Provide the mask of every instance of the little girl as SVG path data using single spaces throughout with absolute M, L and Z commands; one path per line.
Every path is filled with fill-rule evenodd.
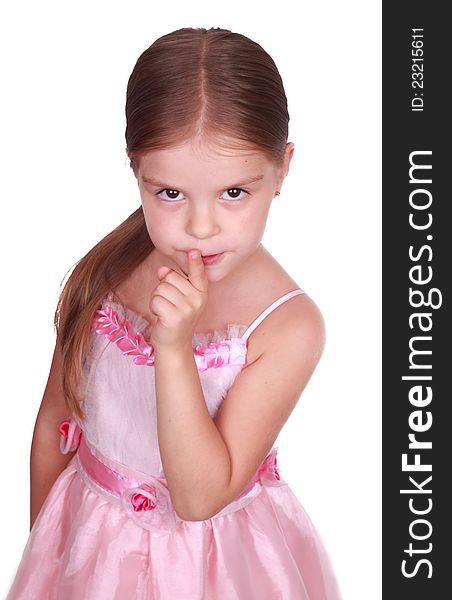
M 337 600 L 341 597 L 324 547 L 303 508 L 280 473 L 274 443 L 318 363 L 324 345 L 324 327 L 319 309 L 260 243 L 273 198 L 279 196 L 295 146 L 287 142 L 289 117 L 283 84 L 273 60 L 256 42 L 224 29 L 183 28 L 158 39 L 139 58 L 128 81 L 126 107 L 126 149 L 140 193 L 141 206 L 79 261 L 62 290 L 55 316 L 57 338 L 49 378 L 35 426 L 31 456 L 31 532 L 7 600 Z

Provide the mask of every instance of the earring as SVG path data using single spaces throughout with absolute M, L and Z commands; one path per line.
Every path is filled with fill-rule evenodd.
M 280 195 L 280 191 L 276 191 L 275 194 L 275 196 L 279 196 Z

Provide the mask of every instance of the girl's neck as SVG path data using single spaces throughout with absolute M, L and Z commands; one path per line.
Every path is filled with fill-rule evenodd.
M 246 324 L 256 312 L 255 307 L 259 301 L 262 287 L 267 285 L 272 265 L 278 265 L 264 247 L 260 244 L 254 253 L 249 257 L 247 261 L 221 281 L 210 284 L 208 302 L 204 311 L 197 325 L 197 330 L 210 331 L 214 329 L 223 329 L 228 322 L 234 322 Z M 152 293 L 158 285 L 157 269 L 164 264 L 173 267 L 170 262 L 153 250 L 148 256 L 117 289 L 115 295 L 120 302 L 135 312 L 142 315 L 152 326 L 158 318 L 150 311 L 149 303 Z M 180 268 L 175 264 L 176 271 L 180 272 Z

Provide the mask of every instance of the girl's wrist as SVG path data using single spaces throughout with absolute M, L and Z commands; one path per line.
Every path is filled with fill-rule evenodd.
M 155 362 L 156 366 L 159 362 L 165 362 L 168 360 L 175 366 L 182 364 L 187 361 L 187 358 L 193 357 L 193 349 L 192 344 L 187 342 L 188 343 L 173 345 L 167 345 L 156 347 L 154 347 L 154 352 Z

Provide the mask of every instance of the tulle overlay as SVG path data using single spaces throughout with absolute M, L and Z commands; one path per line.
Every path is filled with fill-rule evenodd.
M 69 419 L 60 424 L 61 453 L 78 450 L 53 485 L 32 528 L 7 600 L 341 600 L 329 558 L 319 536 L 300 503 L 282 476 L 277 463 L 277 448 L 272 449 L 252 479 L 239 496 L 210 519 L 202 521 L 184 521 L 175 513 L 164 475 L 158 446 L 154 370 L 148 323 L 142 316 L 113 301 L 109 295 L 99 313 L 107 329 L 94 322 L 90 351 L 84 365 L 87 377 L 84 389 L 86 422 L 78 423 Z M 212 418 L 246 362 L 246 345 L 238 340 L 250 331 L 244 324 L 232 323 L 223 331 L 193 334 L 193 349 L 207 408 Z M 240 351 L 232 357 L 232 345 Z

